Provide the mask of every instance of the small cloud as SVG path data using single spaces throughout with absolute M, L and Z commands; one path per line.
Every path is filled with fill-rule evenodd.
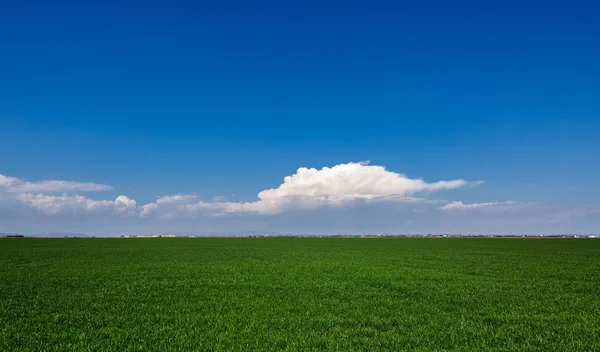
M 134 215 L 136 212 L 136 201 L 127 197 L 128 196 L 121 195 L 119 196 L 118 196 L 114 202 L 114 205 L 118 211 L 122 213 L 126 213 L 130 215 Z
M 461 201 L 454 201 L 443 206 L 438 208 L 439 210 L 448 211 L 456 211 L 479 210 L 508 211 L 512 211 L 513 210 L 535 205 L 535 203 L 529 203 L 512 201 L 496 202 L 474 203 L 466 204 Z
M 172 195 L 159 197 L 156 202 L 158 204 L 185 204 L 194 201 L 198 198 L 198 195 L 192 194 L 179 194 L 175 195 Z
M 143 218 L 143 217 L 147 217 L 148 215 L 156 210 L 160 207 L 158 204 L 154 203 L 151 203 L 141 206 L 141 210 L 139 216 Z

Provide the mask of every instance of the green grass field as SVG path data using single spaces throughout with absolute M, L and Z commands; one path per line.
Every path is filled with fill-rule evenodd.
M 488 351 L 492 350 L 587 351 L 600 350 L 600 239 L 529 239 L 403 238 L 360 239 L 356 238 L 255 238 L 241 239 L 189 238 L 175 239 L 0 239 L 0 351 L 61 351 L 108 350 L 116 351 L 227 350 L 391 350 L 455 350 Z

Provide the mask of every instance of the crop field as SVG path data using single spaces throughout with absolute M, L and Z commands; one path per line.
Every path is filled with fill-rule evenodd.
M 588 239 L 350 238 L 269 238 L 29 239 L 0 239 L 0 351 L 58 351 L 289 350 L 370 350 L 432 350 L 488 351 L 492 350 L 583 351 L 600 350 L 600 240 Z

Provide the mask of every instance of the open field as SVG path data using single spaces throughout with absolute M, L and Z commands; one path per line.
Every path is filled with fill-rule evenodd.
M 600 239 L 551 239 L 383 238 L 379 239 L 323 238 L 173 239 L 0 239 L 0 351 L 162 350 L 356 350 L 532 350 L 547 351 L 564 350 L 585 351 L 600 350 Z

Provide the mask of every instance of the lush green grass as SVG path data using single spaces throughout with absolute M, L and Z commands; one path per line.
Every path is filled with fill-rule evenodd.
M 0 350 L 58 350 L 71 351 L 94 350 L 322 350 L 496 350 L 585 351 L 600 350 L 600 240 L 572 239 L 419 239 L 412 238 L 352 239 L 333 238 L 193 239 L 162 239 L 0 239 Z

